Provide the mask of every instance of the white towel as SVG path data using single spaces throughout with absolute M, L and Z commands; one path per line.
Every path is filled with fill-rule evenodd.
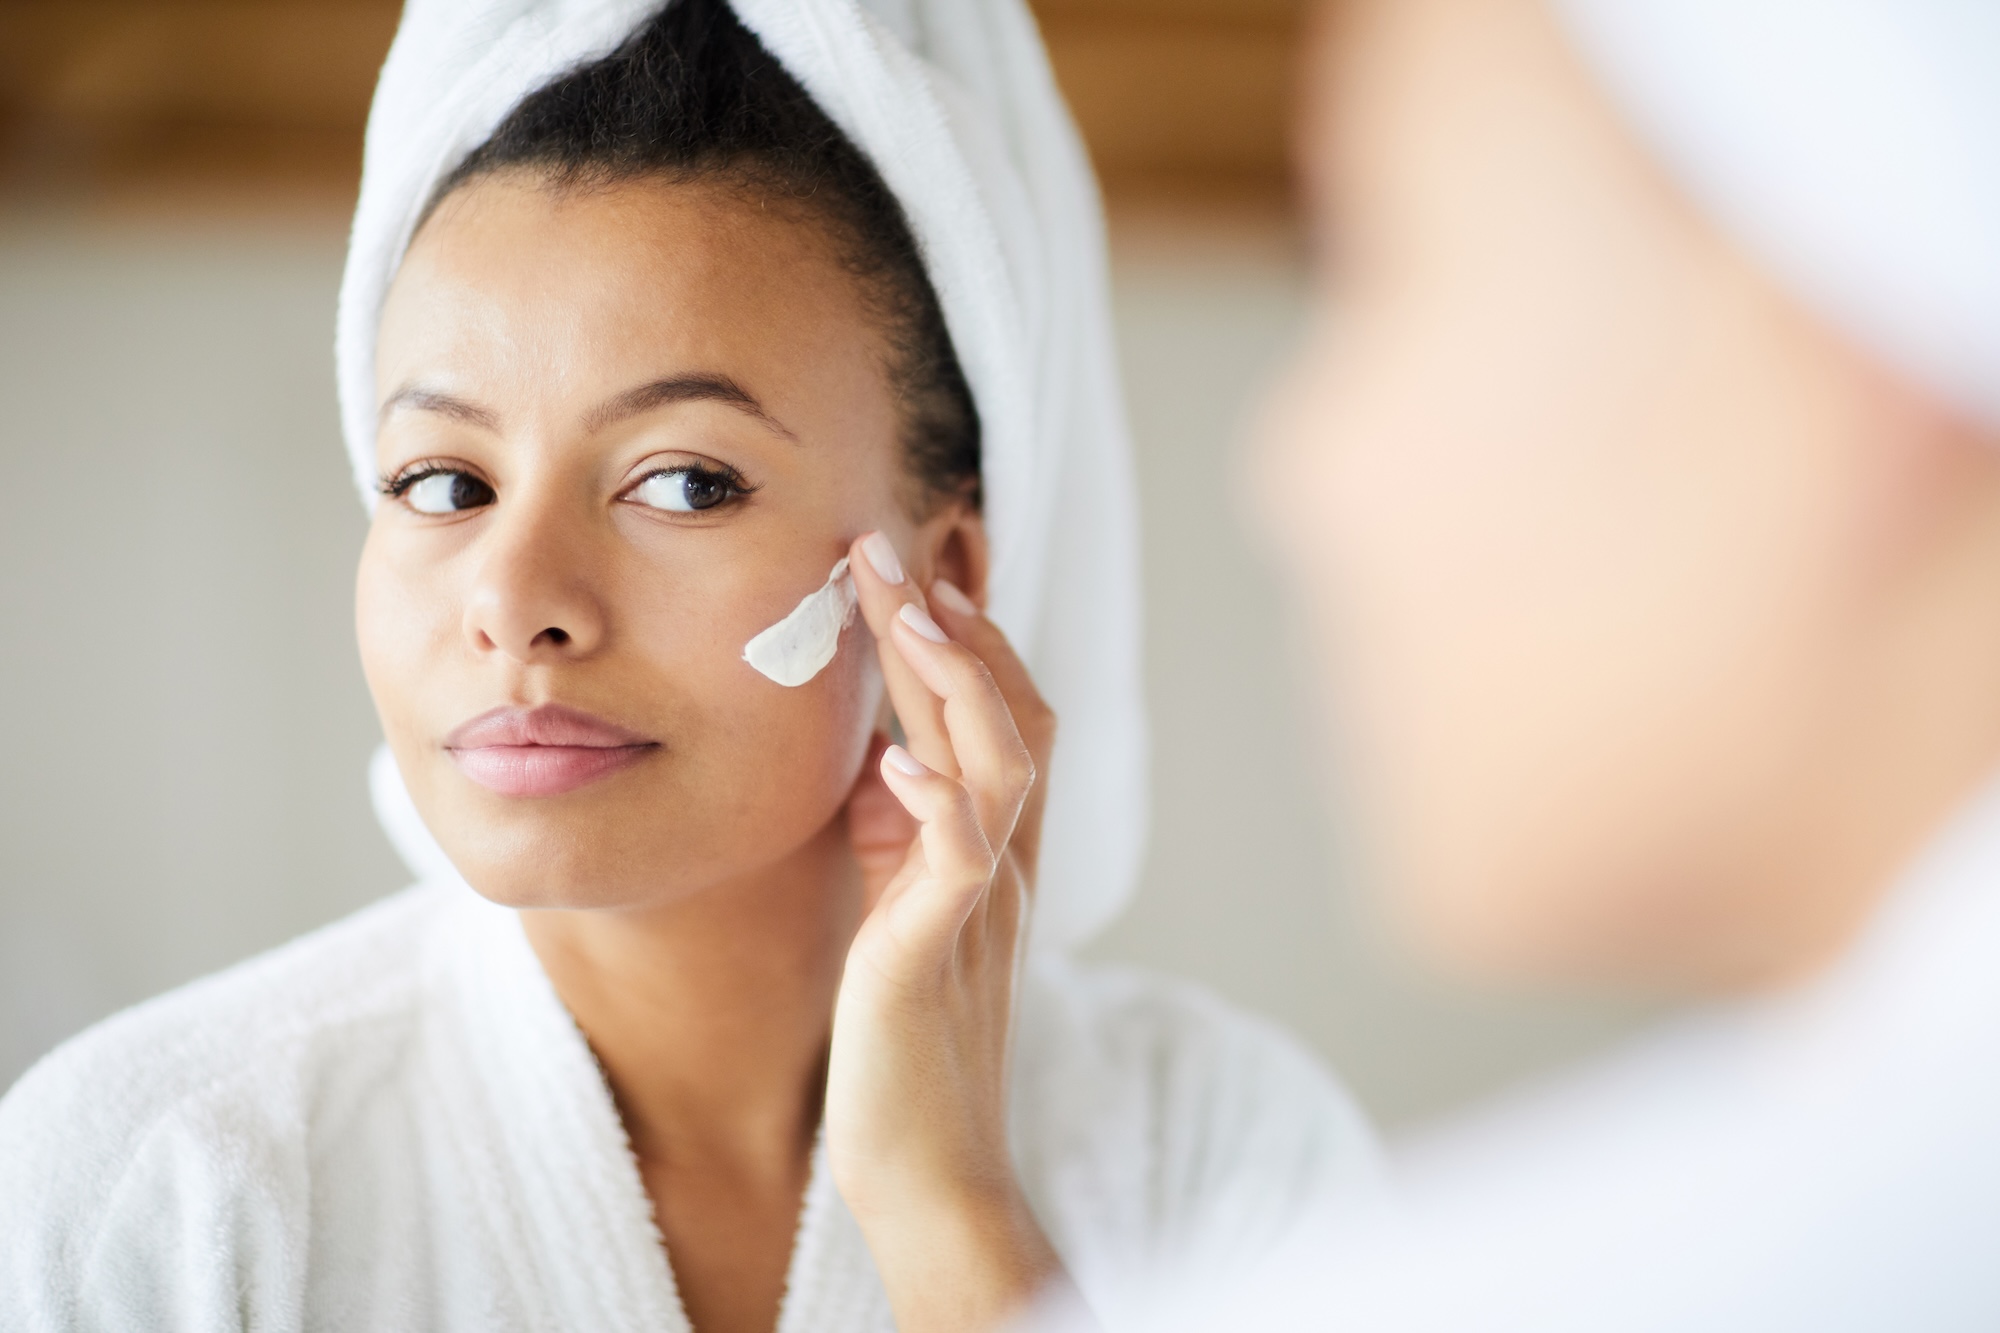
M 1111 343 L 1101 213 L 1085 156 L 1054 85 L 1036 29 L 1020 0 L 735 0 L 740 18 L 874 163 L 909 215 L 982 420 L 987 517 L 994 555 L 990 605 L 1063 723 L 1051 771 L 1034 931 L 1037 945 L 1058 948 L 1080 942 L 1116 914 L 1131 890 L 1146 829 L 1145 730 L 1140 688 L 1136 510 L 1127 436 Z M 658 0 L 411 0 L 386 64 L 369 121 L 363 183 L 339 307 L 338 372 L 344 429 L 358 485 L 374 501 L 374 339 L 384 296 L 431 190 L 524 96 L 573 66 L 607 53 L 661 6 Z M 407 812 L 398 773 L 377 767 L 378 808 Z M 394 829 L 400 847 L 429 841 L 419 822 Z M 411 863 L 419 871 L 438 858 L 422 849 Z
M 1991 0 L 1553 0 L 1578 48 L 1595 67 L 1609 96 L 1700 206 L 1807 303 L 1864 347 L 1967 414 L 2000 428 L 2000 5 Z

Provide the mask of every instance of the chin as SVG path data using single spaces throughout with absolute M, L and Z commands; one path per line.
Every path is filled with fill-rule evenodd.
M 506 797 L 488 793 L 447 772 L 441 791 L 415 797 L 424 820 L 462 877 L 481 896 L 497 904 L 520 909 L 613 909 L 655 903 L 695 892 L 716 870 L 714 852 L 684 820 L 666 820 L 648 812 L 677 805 L 633 798 L 611 785 L 549 798 Z
M 1458 980 L 1509 988 L 1575 987 L 1649 994 L 1678 992 L 1710 982 L 1700 943 L 1715 928 L 1692 895 L 1674 892 L 1656 878 L 1622 867 L 1574 865 L 1521 874 L 1490 866 L 1484 873 L 1421 871 L 1397 884 L 1392 913 L 1401 934 L 1428 965 Z
M 1628 907 L 1610 887 L 1619 881 L 1602 867 L 1562 853 L 1578 849 L 1556 829 L 1549 840 L 1483 836 L 1465 828 L 1433 827 L 1404 839 L 1389 867 L 1390 915 L 1398 931 L 1427 965 L 1456 979 L 1507 986 L 1584 983 L 1623 979 L 1639 961 L 1633 955 Z
M 661 886 L 656 881 L 643 886 L 625 886 L 575 867 L 556 868 L 549 874 L 523 875 L 517 867 L 460 866 L 461 873 L 477 894 L 496 905 L 521 910 L 607 910 L 640 906 L 659 895 Z
M 530 835 L 519 829 L 491 830 L 493 836 L 441 839 L 455 866 L 471 887 L 487 900 L 509 908 L 551 910 L 594 910 L 637 907 L 694 892 L 696 887 L 679 885 L 656 864 L 646 873 L 635 873 L 630 859 L 604 855 L 600 840 L 587 831 L 557 828 L 537 829 Z M 516 850 L 495 854 L 496 847 L 511 846 Z
M 1520 982 L 1543 977 L 1556 960 L 1553 942 L 1534 929 L 1540 906 L 1489 881 L 1463 881 L 1414 871 L 1392 886 L 1391 915 L 1400 935 L 1428 967 L 1457 979 L 1481 982 Z
M 719 885 L 741 881 L 783 861 L 830 832 L 842 806 L 846 790 L 829 788 L 803 801 L 794 787 L 782 784 L 765 791 L 739 789 L 723 794 L 703 784 L 632 782 L 634 774 L 552 798 L 500 797 L 460 781 L 448 782 L 424 816 L 444 850 L 470 886 L 487 900 L 511 908 L 545 910 L 630 910 L 662 907 L 689 900 Z

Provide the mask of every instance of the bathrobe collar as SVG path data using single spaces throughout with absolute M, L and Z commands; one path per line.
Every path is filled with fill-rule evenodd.
M 503 1256 L 519 1302 L 539 1327 L 692 1333 L 637 1165 L 600 1066 L 526 940 L 518 914 L 456 887 L 449 925 L 436 933 L 426 984 L 434 989 L 436 1019 L 449 1028 L 436 1048 L 450 1053 L 437 1092 L 453 1124 L 439 1128 L 439 1150 L 459 1156 L 464 1177 L 486 1196 L 476 1201 L 496 1253 Z M 886 1299 L 860 1230 L 834 1187 L 823 1143 L 816 1145 L 777 1333 L 874 1333 L 893 1328 Z M 550 1261 L 582 1252 L 593 1256 L 590 1263 Z

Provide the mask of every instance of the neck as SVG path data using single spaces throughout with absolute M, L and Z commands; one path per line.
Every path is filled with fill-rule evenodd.
M 596 911 L 522 911 L 525 934 L 603 1067 L 641 1164 L 694 1155 L 733 1162 L 748 1175 L 795 1175 L 816 1134 L 833 1005 L 846 950 L 859 921 L 860 887 L 842 822 L 838 821 L 780 863 L 666 904 Z

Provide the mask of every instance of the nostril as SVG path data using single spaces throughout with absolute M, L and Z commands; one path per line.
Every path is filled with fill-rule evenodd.
M 568 632 L 558 627 L 548 627 L 537 636 L 537 640 L 545 640 L 551 644 L 557 646 L 567 645 L 571 637 Z

